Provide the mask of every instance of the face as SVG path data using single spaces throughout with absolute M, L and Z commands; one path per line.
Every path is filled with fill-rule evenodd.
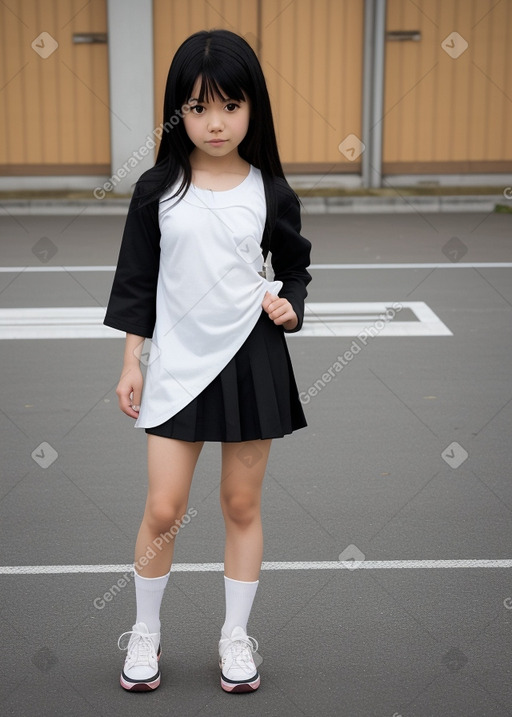
M 248 100 L 242 101 L 228 99 L 222 100 L 216 96 L 200 103 L 196 100 L 200 91 L 201 82 L 199 78 L 195 83 L 189 103 L 192 109 L 185 114 L 183 121 L 188 136 L 198 150 L 212 157 L 225 157 L 235 152 L 247 133 L 250 117 L 250 108 Z

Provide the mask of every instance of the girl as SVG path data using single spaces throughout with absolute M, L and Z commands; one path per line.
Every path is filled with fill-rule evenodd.
M 161 538 L 185 519 L 192 477 L 204 440 L 222 443 L 221 505 L 226 529 L 224 574 L 226 611 L 219 644 L 222 689 L 230 693 L 256 690 L 261 681 L 252 656 L 258 643 L 247 635 L 247 624 L 257 587 L 263 548 L 260 503 L 262 485 L 272 438 L 280 437 L 306 425 L 283 332 L 302 328 L 311 242 L 301 236 L 299 202 L 284 177 L 278 153 L 267 89 L 257 57 L 244 39 L 224 29 L 193 34 L 179 48 L 170 67 L 164 100 L 164 125 L 168 129 L 162 139 L 155 166 L 138 180 L 129 210 L 104 324 L 126 332 L 124 363 L 117 391 L 121 410 L 148 433 L 148 495 L 135 549 L 136 621 L 127 637 L 127 657 L 121 675 L 121 687 L 134 691 L 154 690 L 160 684 L 160 606 L 172 563 L 174 540 Z M 140 358 L 144 337 L 153 337 L 143 394 Z M 270 251 L 276 280 L 268 281 L 263 272 L 263 260 Z

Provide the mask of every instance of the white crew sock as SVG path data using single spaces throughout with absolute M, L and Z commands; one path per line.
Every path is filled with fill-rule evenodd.
M 159 616 L 161 604 L 165 588 L 167 584 L 170 572 L 165 575 L 154 578 L 146 578 L 139 575 L 134 571 L 137 613 L 136 622 L 142 622 L 146 624 L 150 633 L 160 633 L 160 621 Z
M 241 626 L 247 633 L 247 624 L 258 585 L 260 581 L 248 582 L 236 580 L 224 576 L 225 590 L 225 602 L 226 606 L 225 621 L 222 630 L 222 637 L 230 637 L 234 627 Z

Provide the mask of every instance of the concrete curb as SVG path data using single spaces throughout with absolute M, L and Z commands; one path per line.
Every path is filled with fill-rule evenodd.
M 446 195 L 442 196 L 401 196 L 387 197 L 365 196 L 327 197 L 300 197 L 305 212 L 313 214 L 356 213 L 430 213 L 493 212 L 497 203 L 504 203 L 503 195 Z
M 365 213 L 432 213 L 493 212 L 497 204 L 505 204 L 507 200 L 501 195 L 448 195 L 444 196 L 400 196 L 386 197 L 370 196 L 300 197 L 305 214 Z M 0 201 L 0 212 L 11 216 L 22 215 L 126 215 L 129 204 L 129 198 L 90 200 L 36 199 L 13 199 Z
M 9 200 L 0 201 L 0 213 L 15 216 L 26 215 L 78 215 L 82 214 L 90 216 L 97 215 L 127 215 L 130 198 L 118 198 L 120 199 L 96 200 L 31 199 Z

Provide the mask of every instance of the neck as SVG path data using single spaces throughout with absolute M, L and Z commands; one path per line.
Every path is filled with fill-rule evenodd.
M 238 152 L 234 152 L 224 157 L 212 157 L 201 151 L 196 148 L 190 153 L 190 163 L 193 171 L 206 172 L 210 174 L 246 174 L 248 163 L 239 156 Z

